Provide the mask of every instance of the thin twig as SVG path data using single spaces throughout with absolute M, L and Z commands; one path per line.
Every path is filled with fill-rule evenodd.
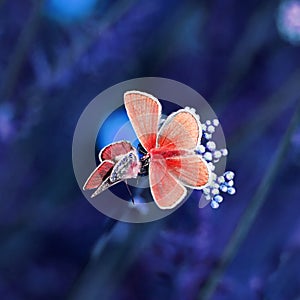
M 0 9 L 1 7 L 5 2 L 7 0 L 0 0 Z
M 40 19 L 40 9 L 43 2 L 42 0 L 40 1 L 34 1 L 33 8 L 30 16 L 22 32 L 21 33 L 17 43 L 13 52 L 9 60 L 7 69 L 5 73 L 5 78 L 1 87 L 0 94 L 3 98 L 1 99 L 6 99 L 10 98 L 14 89 L 16 83 L 18 79 L 20 71 L 23 65 L 23 63 L 29 48 L 34 38 L 37 31 L 39 19 Z
M 131 198 L 132 204 L 134 204 L 135 203 L 134 198 L 130 189 L 128 185 L 127 180 L 124 181 L 124 182 L 128 191 L 129 194 Z
M 293 106 L 297 101 L 297 97 L 300 93 L 300 87 L 299 83 L 300 79 L 300 69 L 297 69 L 283 84 L 280 88 L 275 91 L 264 103 L 259 109 L 252 114 L 248 118 L 244 120 L 244 124 L 235 131 L 229 140 L 229 144 L 235 144 L 238 140 L 239 146 L 231 152 L 231 155 L 236 156 L 239 152 L 244 151 L 251 142 L 256 138 L 281 114 L 285 111 Z M 251 134 L 246 134 L 251 131 Z M 285 99 L 289 99 L 288 101 Z
M 126 271 L 145 246 L 149 245 L 153 237 L 162 223 L 158 222 L 142 224 L 126 224 L 118 222 L 113 228 L 105 240 L 103 247 L 97 254 L 93 256 L 73 286 L 66 298 L 70 300 L 93 299 L 110 299 L 115 292 Z M 128 231 L 123 237 L 124 241 L 118 243 L 114 238 L 118 233 L 125 225 Z M 102 237 L 98 240 L 103 241 Z M 113 244 L 110 243 L 114 240 Z
M 236 254 L 240 245 L 244 240 L 254 221 L 259 212 L 259 211 L 266 199 L 266 197 L 278 173 L 281 164 L 288 151 L 288 148 L 291 136 L 299 123 L 300 119 L 300 104 L 299 104 L 289 125 L 287 130 L 282 139 L 275 155 L 269 166 L 261 183 L 251 202 L 242 216 L 224 251 L 224 252 L 219 262 L 212 271 L 199 295 L 198 299 L 203 300 L 210 299 L 213 294 L 222 275 Z
M 266 43 L 268 36 L 269 30 L 273 25 L 273 19 L 270 15 L 270 11 L 273 11 L 277 5 L 276 3 L 268 1 L 259 3 L 246 25 L 242 37 L 233 51 L 233 53 L 229 60 L 229 67 L 226 75 L 226 79 L 216 91 L 212 98 L 212 102 L 216 103 L 219 111 L 228 106 L 232 98 L 232 95 L 237 88 L 242 79 L 253 65 L 253 60 Z M 253 32 L 258 32 L 254 36 Z

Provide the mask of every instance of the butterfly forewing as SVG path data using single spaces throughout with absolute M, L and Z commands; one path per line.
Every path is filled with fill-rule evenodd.
M 138 174 L 140 167 L 140 165 L 136 151 L 137 150 L 133 150 L 128 153 L 124 155 L 120 155 L 118 161 L 114 164 L 109 177 L 105 179 L 97 189 L 92 195 L 92 198 L 114 185 L 126 179 L 132 178 L 136 178 Z
M 121 182 L 120 180 L 118 181 L 113 182 L 113 183 L 111 182 L 109 177 L 107 178 L 106 178 L 93 194 L 92 193 L 91 198 L 93 198 L 104 191 L 116 184 Z
M 86 181 L 83 187 L 83 190 L 88 190 L 98 188 L 102 183 L 110 174 L 114 166 L 114 163 L 111 161 L 105 160 L 107 161 L 104 161 L 94 170 Z
M 94 170 L 85 183 L 83 187 L 84 190 L 97 189 L 92 195 L 92 198 L 99 194 L 103 191 L 125 179 L 136 178 L 139 172 L 141 166 L 139 160 L 138 156 L 137 151 L 129 142 L 125 141 L 120 141 L 111 144 L 103 148 L 99 153 L 100 165 Z
M 202 133 L 200 122 L 198 119 L 198 116 L 185 109 L 180 110 L 171 114 L 166 120 L 162 126 L 158 134 L 158 147 L 165 148 L 170 150 L 175 149 L 195 149 L 200 141 Z
M 140 142 L 145 149 L 149 152 L 151 149 L 156 147 L 158 127 L 161 115 L 161 106 L 159 102 L 156 98 L 151 95 L 142 92 L 134 91 L 129 91 L 124 94 L 124 101 L 126 110 L 129 118 L 136 134 Z

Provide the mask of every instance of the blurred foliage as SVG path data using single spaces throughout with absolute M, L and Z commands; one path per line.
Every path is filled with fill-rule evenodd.
M 7 299 L 256 299 L 296 299 L 300 294 L 300 247 L 299 192 L 300 126 L 296 119 L 289 128 L 299 100 L 300 90 L 300 51 L 296 44 L 281 36 L 282 30 L 278 30 L 278 11 L 281 1 L 242 1 L 232 0 L 198 1 L 160 0 L 76 1 L 0 0 L 0 182 L 1 186 L 0 233 L 1 245 L 0 268 L 0 299 Z M 219 210 L 197 208 L 198 197 L 196 193 L 176 212 L 163 220 L 147 224 L 125 224 L 110 220 L 96 210 L 85 200 L 74 178 L 71 159 L 72 134 L 83 108 L 100 92 L 121 81 L 142 76 L 166 77 L 185 83 L 203 95 L 219 116 L 227 138 L 229 153 L 228 167 L 237 172 L 236 185 L 239 193 L 227 199 Z

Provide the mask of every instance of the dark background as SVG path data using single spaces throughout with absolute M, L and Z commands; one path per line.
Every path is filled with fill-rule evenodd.
M 236 0 L 196 1 L 157 0 L 103 1 L 58 1 L 0 0 L 0 255 L 0 299 L 215 299 L 300 299 L 300 256 L 299 183 L 300 136 L 299 117 L 290 122 L 300 100 L 300 49 L 297 43 L 300 33 L 300 15 L 294 7 L 288 27 L 278 26 L 278 11 L 281 1 Z M 144 76 L 166 77 L 186 84 L 204 96 L 220 118 L 230 152 L 227 167 L 236 171 L 237 194 L 233 197 L 227 197 L 218 210 L 197 208 L 197 199 L 190 199 L 177 211 L 163 220 L 146 224 L 130 224 L 114 222 L 94 209 L 83 196 L 73 174 L 71 155 L 72 138 L 76 123 L 85 106 L 100 92 L 121 81 Z M 292 37 L 287 34 L 294 23 L 299 25 Z

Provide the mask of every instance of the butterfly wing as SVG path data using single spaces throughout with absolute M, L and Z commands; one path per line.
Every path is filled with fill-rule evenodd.
M 121 182 L 121 180 L 115 181 L 116 182 L 111 182 L 110 177 L 109 177 L 105 179 L 97 189 L 91 196 L 91 198 L 93 198 L 102 192 L 116 184 Z
M 195 189 L 201 189 L 205 187 L 211 183 L 211 171 L 206 161 L 200 156 L 195 154 L 190 154 L 192 155 L 176 156 L 166 158 L 166 163 L 168 171 L 185 186 Z
M 107 177 L 109 177 L 110 173 L 111 173 L 114 166 L 114 162 L 108 160 L 101 162 L 101 163 L 91 174 L 86 181 L 83 187 L 83 190 L 88 190 L 98 188 Z
M 126 154 L 132 150 L 133 150 L 133 147 L 130 142 L 124 141 L 117 141 L 119 142 L 115 142 L 108 145 L 101 150 L 99 154 L 99 159 L 100 161 L 109 160 L 114 161 L 118 161 L 120 156 Z
M 180 149 L 189 149 L 194 150 L 197 146 L 201 138 L 202 134 L 202 130 L 199 118 L 199 116 L 187 109 L 181 109 L 176 112 L 171 114 L 166 120 L 162 126 L 158 134 L 158 139 L 157 143 L 159 148 L 165 148 L 169 150 Z
M 185 187 L 177 180 L 172 175 L 167 169 L 166 161 L 162 158 L 157 158 L 153 157 L 149 166 L 149 175 L 150 187 L 151 193 L 155 202 L 159 208 L 164 209 L 169 209 L 173 208 L 179 204 L 186 197 L 187 191 Z
M 147 152 L 156 147 L 157 134 L 158 130 L 159 121 L 161 116 L 161 105 L 157 99 L 153 96 L 149 94 L 137 91 L 129 91 L 124 94 L 124 100 L 126 111 L 135 132 L 140 142 Z
M 211 179 L 211 172 L 206 163 L 200 155 L 195 155 L 193 151 L 199 143 L 202 135 L 202 130 L 199 118 L 194 112 L 188 109 L 181 109 L 168 117 L 158 133 L 157 149 L 152 150 L 152 154 L 149 167 L 150 183 L 152 195 L 159 207 L 166 209 L 172 208 L 180 203 L 186 195 L 186 191 L 185 186 L 196 189 L 200 189 L 208 185 Z
M 140 162 L 136 151 L 135 149 L 120 157 L 120 159 L 114 166 L 111 172 L 110 179 L 111 182 L 119 181 L 132 178 L 136 178 L 140 170 Z
M 83 188 L 85 190 L 93 189 L 97 188 L 97 190 L 92 194 L 92 198 L 96 196 L 105 190 L 118 183 L 126 179 L 132 178 L 136 178 L 140 169 L 140 163 L 135 148 L 128 153 L 124 155 L 119 155 L 117 163 L 107 160 L 103 161 L 92 173 L 87 180 Z

